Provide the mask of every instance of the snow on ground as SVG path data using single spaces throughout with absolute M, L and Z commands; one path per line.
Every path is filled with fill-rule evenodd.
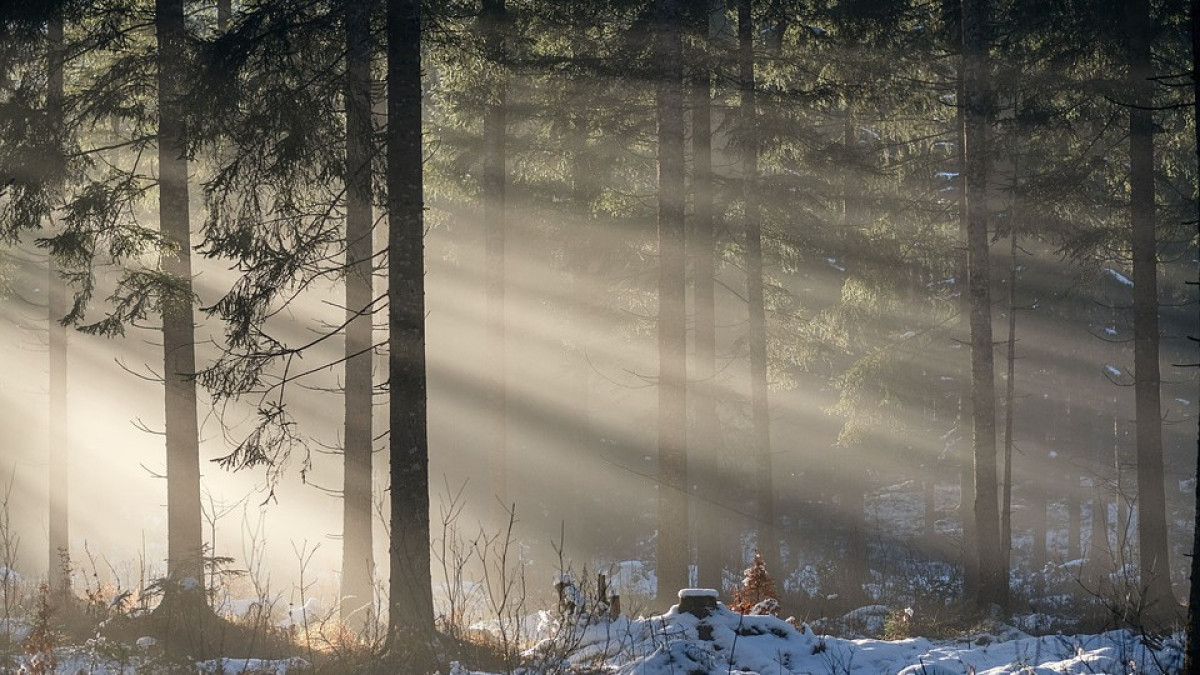
M 1003 674 L 1058 675 L 1153 673 L 1180 673 L 1183 647 L 1176 639 L 1154 641 L 1124 630 L 1089 636 L 1031 636 L 999 623 L 993 632 L 953 641 L 935 641 L 923 638 L 894 641 L 841 638 L 817 635 L 807 625 L 798 627 L 772 616 L 743 616 L 721 605 L 705 618 L 680 612 L 677 605 L 664 615 L 633 620 L 623 616 L 612 621 L 582 617 L 528 651 L 525 655 L 548 671 L 570 664 L 585 672 L 618 675 L 792 675 L 824 673 L 848 675 L 876 675 L 887 672 L 908 675 L 999 675 Z M 450 675 L 472 675 L 461 665 L 450 671 Z M 529 674 L 542 672 L 535 667 Z

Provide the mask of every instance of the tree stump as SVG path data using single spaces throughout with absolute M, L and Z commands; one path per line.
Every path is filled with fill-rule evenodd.
M 714 589 L 681 589 L 678 594 L 679 599 L 678 612 L 683 613 L 688 613 L 702 619 L 707 617 L 716 611 L 717 605 L 718 592 Z

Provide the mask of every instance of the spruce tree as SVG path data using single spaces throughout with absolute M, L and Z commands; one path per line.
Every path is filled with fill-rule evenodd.
M 387 86 L 386 171 L 388 236 L 389 448 L 390 474 L 389 612 L 387 646 L 394 658 L 403 658 L 404 650 L 414 648 L 402 641 L 427 638 L 434 630 L 430 562 L 427 397 L 425 345 L 423 178 L 421 59 L 421 4 L 419 0 L 386 0 Z
M 372 194 L 372 159 L 375 153 L 371 112 L 371 61 L 373 42 L 370 23 L 375 3 L 347 0 L 342 3 L 346 50 L 345 118 L 346 122 L 345 173 L 346 188 L 345 353 L 343 521 L 341 619 L 358 627 L 366 627 L 374 593 L 373 516 L 373 381 L 372 377 L 374 296 L 373 285 L 374 264 Z

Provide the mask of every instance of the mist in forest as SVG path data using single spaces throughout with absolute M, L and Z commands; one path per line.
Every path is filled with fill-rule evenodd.
M 437 15 L 424 50 L 424 343 L 428 414 L 430 523 L 436 605 L 450 582 L 445 548 L 454 542 L 477 581 L 506 542 L 518 561 L 532 604 L 553 602 L 562 570 L 616 575 L 648 609 L 661 610 L 650 583 L 663 533 L 683 537 L 689 563 L 686 586 L 713 572 L 693 568 L 701 546 L 715 540 L 722 594 L 739 583 L 756 551 L 771 550 L 772 572 L 784 597 L 844 612 L 885 595 L 894 579 L 923 572 L 957 594 L 971 554 L 972 353 L 957 71 L 951 49 L 925 36 L 954 22 L 912 7 L 912 14 L 856 19 L 794 3 L 753 3 L 753 19 L 791 16 L 746 37 L 752 77 L 748 90 L 737 59 L 733 5 L 712 12 L 704 32 L 689 27 L 680 71 L 693 78 L 704 51 L 704 85 L 680 85 L 687 532 L 673 532 L 660 521 L 662 494 L 680 491 L 662 477 L 661 117 L 656 117 L 657 62 L 643 49 L 654 36 L 635 7 L 612 7 L 612 17 L 585 28 L 549 5 L 513 2 L 514 41 L 498 66 L 478 7 Z M 997 66 L 986 227 L 997 439 L 1001 453 L 1011 452 L 1012 576 L 1038 579 L 1048 564 L 1095 562 L 1119 569 L 1133 558 L 1137 540 L 1133 293 L 1121 86 L 1090 90 L 1095 67 L 1051 65 L 1024 79 L 1010 61 Z M 262 381 L 233 396 L 199 388 L 202 531 L 211 592 L 246 598 L 266 588 L 292 602 L 318 596 L 327 609 L 338 605 L 342 559 L 347 221 L 343 170 L 321 164 L 339 156 L 346 137 L 339 20 L 325 13 L 296 38 L 310 60 L 279 76 L 280 55 L 248 46 L 240 75 L 263 93 L 263 138 L 195 123 L 215 139 L 188 157 L 197 372 L 233 353 L 226 321 L 214 308 L 254 268 L 244 259 L 206 255 L 206 236 L 252 198 L 212 196 L 243 143 L 308 142 L 293 190 L 253 184 L 330 239 L 274 298 L 258 329 L 284 347 L 305 347 L 269 363 Z M 105 337 L 70 329 L 66 348 L 69 559 L 74 587 L 135 588 L 167 574 L 167 467 L 164 446 L 163 329 L 156 311 Z M 51 418 L 47 237 L 54 231 L 20 231 L 0 249 L 0 476 L 11 557 L 0 562 L 30 579 L 52 576 L 60 561 L 49 556 Z M 1179 110 L 1179 92 L 1159 92 L 1158 354 L 1171 583 L 1186 598 L 1198 406 L 1194 122 Z M 372 324 L 373 559 L 379 596 L 386 588 L 390 521 L 387 306 L 364 309 Z M 363 65 L 370 79 L 367 167 L 374 296 L 387 293 L 389 247 L 382 168 L 386 73 L 379 53 Z M 74 143 L 152 185 L 159 169 L 142 140 L 109 152 L 114 139 L 147 132 L 148 121 L 82 122 Z M 127 289 L 122 271 L 159 268 L 171 248 L 150 246 L 116 264 L 95 263 L 96 289 L 80 325 L 100 320 Z M 256 3 L 239 3 L 230 37 L 214 29 L 215 7 L 187 14 L 187 32 L 225 57 L 250 35 Z M 97 47 L 94 55 L 72 55 L 66 95 L 75 113 L 97 85 L 88 78 L 118 47 Z M 276 441 L 268 461 L 226 468 L 218 461 L 265 427 Z M 764 340 L 756 340 L 748 212 L 761 230 L 759 290 Z M 156 187 L 128 207 L 129 221 L 153 233 L 161 231 Z M 323 93 L 278 106 L 272 81 L 320 80 Z M 711 315 L 700 318 L 702 264 L 711 265 Z M 702 202 L 711 210 L 711 247 L 696 247 Z M 47 78 L 34 65 L 15 63 L 16 82 Z M 490 136 L 500 106 L 503 150 L 498 160 Z M 316 236 L 302 228 L 278 237 L 282 247 Z M 712 176 L 702 178 L 696 160 L 708 143 Z M 752 375 L 763 349 L 765 403 Z M 1165 36 L 1159 52 L 1179 57 L 1178 35 Z M 496 254 L 495 209 L 502 211 L 503 253 Z M 698 128 L 698 86 L 711 124 Z M 743 125 L 747 99 L 755 120 L 752 134 Z M 761 521 L 764 500 L 773 505 L 770 528 Z M 69 44 L 89 26 L 66 27 Z M 284 415 L 263 428 L 264 410 Z

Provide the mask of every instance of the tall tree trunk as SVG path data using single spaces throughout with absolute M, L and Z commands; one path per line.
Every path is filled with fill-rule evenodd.
M 170 297 L 164 298 L 162 311 L 165 389 L 165 423 L 168 495 L 168 589 L 163 605 L 171 604 L 173 596 L 188 598 L 187 605 L 204 602 L 203 551 L 197 409 L 195 381 L 195 350 L 186 148 L 187 128 L 181 104 L 182 74 L 178 67 L 185 60 L 184 0 L 156 0 L 159 115 L 158 119 L 159 205 L 160 228 L 164 239 L 176 249 L 162 257 L 163 270 L 177 280 L 181 286 Z
M 1187 636 L 1184 667 L 1183 672 L 1196 672 L 1200 667 L 1200 417 L 1197 417 L 1197 464 L 1195 474 L 1196 481 L 1193 487 L 1194 497 L 1194 529 L 1190 576 L 1189 597 L 1186 627 Z M 1193 64 L 1191 75 L 1193 86 L 1193 118 L 1195 138 L 1195 150 L 1198 167 L 1200 164 L 1200 0 L 1192 0 L 1190 4 L 1191 34 L 1193 54 Z M 1200 213 L 1198 213 L 1197 230 L 1200 235 Z
M 979 585 L 979 573 L 975 554 L 976 544 L 975 526 L 972 515 L 975 496 L 972 444 L 962 442 L 959 457 L 959 476 L 960 496 L 959 509 L 962 526 L 964 579 L 963 589 L 965 597 L 973 597 Z M 966 147 L 965 78 L 961 71 L 956 88 L 956 99 L 958 103 L 956 110 L 956 146 L 959 174 L 959 226 L 961 239 L 964 243 L 956 259 L 956 283 L 961 284 L 969 277 L 968 230 L 967 200 L 965 182 L 967 156 Z M 961 331 L 970 333 L 970 293 L 959 293 Z M 958 399 L 957 424 L 958 429 L 964 429 L 969 397 L 961 388 Z
M 564 507 L 565 535 L 571 543 L 563 542 L 568 561 L 589 560 L 595 551 L 590 533 L 594 532 L 596 510 L 592 506 L 592 481 L 584 477 L 593 475 L 597 468 L 595 434 L 591 413 L 592 402 L 591 387 L 592 365 L 588 359 L 591 349 L 589 324 L 594 296 L 588 258 L 593 252 L 591 235 L 594 224 L 590 218 L 592 178 L 589 174 L 588 147 L 589 140 L 588 119 L 582 111 L 576 111 L 572 119 L 571 154 L 571 200 L 578 218 L 577 230 L 571 238 L 568 300 L 574 349 L 568 354 L 572 368 L 571 410 L 575 420 L 571 436 L 572 446 L 563 454 L 561 466 L 565 474 L 566 489 L 573 496 Z
M 780 574 L 779 543 L 776 531 L 771 453 L 766 340 L 766 326 L 760 213 L 757 202 L 758 156 L 756 101 L 751 0 L 738 0 L 739 75 L 744 151 L 744 181 L 743 190 L 745 225 L 745 248 L 749 321 L 749 348 L 753 445 L 756 463 L 757 544 L 767 568 L 776 574 Z
M 1108 439 L 1108 431 L 1105 424 L 1107 417 L 1103 411 L 1095 411 L 1095 426 L 1092 431 L 1096 440 L 1091 460 L 1093 466 L 1091 510 L 1091 524 L 1087 554 L 1087 559 L 1090 572 L 1089 577 L 1096 583 L 1103 575 L 1113 569 L 1112 564 L 1111 547 L 1108 540 L 1108 485 L 1105 479 L 1107 462 L 1106 458 L 1107 454 L 1104 441 Z
M 658 600 L 660 604 L 673 602 L 676 591 L 688 585 L 688 526 L 686 432 L 686 351 L 684 216 L 684 139 L 681 16 L 683 9 L 678 0 L 659 0 L 657 7 L 656 57 L 659 67 L 656 96 L 658 138 L 658 224 L 659 280 L 658 335 L 659 371 L 658 394 L 658 449 L 659 471 L 658 500 Z
M 403 644 L 406 637 L 431 635 L 434 629 L 430 558 L 427 393 L 425 342 L 423 179 L 421 60 L 421 0 L 387 0 L 386 36 L 387 44 L 387 160 L 389 348 L 389 376 L 390 542 L 389 619 L 387 647 L 395 659 L 412 645 Z
M 1008 284 L 1008 325 L 1006 359 L 1006 376 L 1004 402 L 1004 436 L 1002 482 L 1002 507 L 1000 527 L 1001 537 L 1001 550 L 1006 569 L 1011 563 L 1012 541 L 1012 498 L 1013 476 L 1012 470 L 1015 390 L 1015 363 L 1016 325 L 1017 308 L 1016 303 L 1016 288 L 1018 272 L 1016 225 L 1010 234 L 1010 264 Z
M 340 615 L 343 621 L 358 629 L 366 627 L 374 590 L 372 468 L 373 434 L 372 394 L 373 330 L 373 220 L 371 190 L 371 161 L 373 142 L 370 63 L 372 44 L 370 21 L 374 3 L 345 0 L 343 4 L 347 55 L 346 88 L 346 281 L 345 382 L 342 582 Z
M 1130 522 L 1132 507 L 1130 496 L 1126 491 L 1125 476 L 1128 463 L 1126 455 L 1128 454 L 1121 444 L 1120 420 L 1114 412 L 1112 420 L 1112 429 L 1114 472 L 1114 488 L 1115 492 L 1114 501 L 1117 513 L 1117 525 L 1114 545 L 1118 569 L 1123 569 L 1128 561 L 1131 526 Z
M 987 0 L 962 0 L 963 72 L 965 95 L 966 186 L 972 375 L 972 402 L 975 500 L 974 517 L 979 584 L 975 598 L 981 606 L 1007 604 L 1007 573 L 1001 556 L 997 470 L 994 368 L 991 316 L 991 301 L 987 195 L 988 185 L 988 155 L 986 140 L 990 106 L 990 78 L 987 71 Z
M 1038 481 L 1034 484 L 1030 497 L 1032 541 L 1030 556 L 1030 567 L 1032 571 L 1037 572 L 1041 571 L 1048 561 L 1047 546 L 1048 524 L 1049 519 L 1048 515 L 1049 503 L 1047 488 L 1042 482 Z
M 693 408 L 696 434 L 691 444 L 696 460 L 692 463 L 699 498 L 696 507 L 697 522 L 694 527 L 697 550 L 699 586 L 722 590 L 723 570 L 721 559 L 720 509 L 718 504 L 721 443 L 716 404 L 715 245 L 715 227 L 713 207 L 713 191 L 711 109 L 711 72 L 706 58 L 702 55 L 692 74 L 691 91 L 693 118 L 692 140 L 693 152 L 693 193 L 694 215 L 690 231 L 694 265 L 693 295 L 695 308 Z M 709 18 L 707 3 L 700 3 L 700 9 L 696 11 L 696 29 L 700 36 L 707 37 Z
M 67 329 L 60 321 L 70 310 L 66 282 L 61 276 L 54 256 L 50 254 L 48 275 L 49 403 L 49 568 L 48 578 L 53 591 L 66 591 L 69 587 L 68 445 L 67 388 Z M 61 144 L 64 122 L 63 100 L 64 96 L 64 57 L 63 24 L 61 16 L 55 16 L 48 25 L 48 49 L 49 63 L 47 101 L 48 115 L 57 143 Z M 61 155 L 55 159 L 60 163 L 57 175 L 62 176 Z
M 507 518 L 509 503 L 509 481 L 508 476 L 505 305 L 505 287 L 506 135 L 507 102 L 504 34 L 506 18 L 505 0 L 483 0 L 480 22 L 484 35 L 487 58 L 492 62 L 494 76 L 490 84 L 490 97 L 485 111 L 483 137 L 484 150 L 482 184 L 485 238 L 486 302 L 487 432 L 493 487 L 500 509 L 498 517 Z
M 1154 165 L 1152 105 L 1151 25 L 1149 0 L 1130 0 L 1127 4 L 1129 35 L 1129 62 L 1128 85 L 1132 98 L 1129 110 L 1131 229 L 1131 241 L 1133 268 L 1135 413 L 1136 422 L 1137 490 L 1141 584 L 1144 590 L 1143 606 L 1155 616 L 1166 619 L 1178 609 L 1171 587 L 1168 551 L 1161 420 L 1157 276 L 1157 244 L 1155 228 Z

